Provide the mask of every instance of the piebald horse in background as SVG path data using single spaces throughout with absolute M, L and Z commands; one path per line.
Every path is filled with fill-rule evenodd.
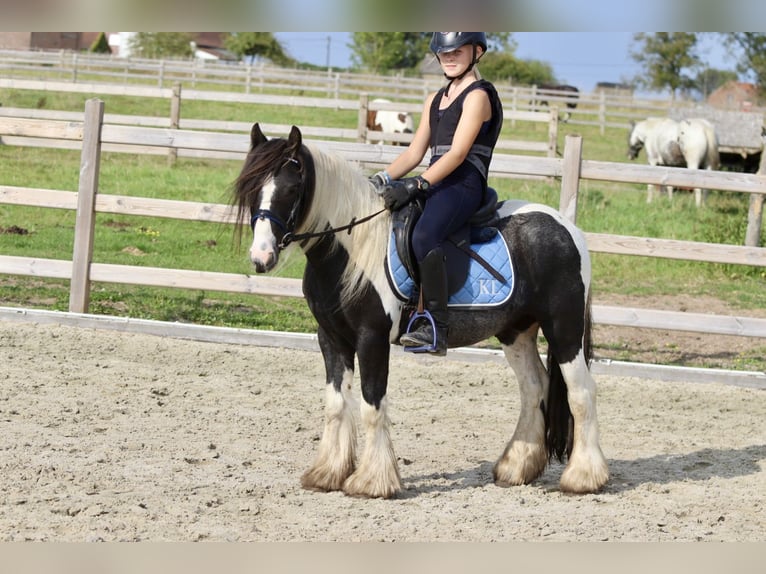
M 714 126 L 708 120 L 701 118 L 685 119 L 679 122 L 670 118 L 649 118 L 632 124 L 629 136 L 629 146 L 628 157 L 632 160 L 637 158 L 641 149 L 645 149 L 648 163 L 653 166 L 685 167 L 691 169 L 717 170 L 720 166 L 717 135 Z M 695 205 L 700 208 L 708 191 L 695 187 Z M 656 186 L 648 183 L 647 202 L 651 202 Z M 672 200 L 673 186 L 663 186 Z
M 367 138 L 369 143 L 383 143 L 383 140 L 375 139 L 373 132 L 412 134 L 414 131 L 414 122 L 412 114 L 405 112 L 389 110 L 369 110 L 367 113 L 367 127 L 368 131 Z M 392 103 L 387 99 L 376 99 L 372 102 L 379 103 Z M 400 142 L 395 142 L 395 145 L 406 145 L 406 143 Z
M 253 229 L 249 257 L 258 274 L 273 270 L 287 245 L 299 245 L 306 258 L 302 290 L 318 325 L 318 341 L 326 366 L 325 424 L 316 459 L 300 479 L 304 488 L 320 491 L 341 491 L 353 496 L 392 498 L 403 488 L 390 431 L 387 395 L 390 352 L 408 321 L 405 304 L 395 291 L 385 264 L 394 221 L 368 177 L 351 163 L 326 148 L 303 143 L 301 131 L 293 126 L 288 139 L 267 139 L 255 123 L 251 132 L 251 148 L 233 188 L 232 202 L 237 211 L 238 230 Z M 591 339 L 591 263 L 583 232 L 557 211 L 545 205 L 506 201 L 498 203 L 495 241 L 504 242 L 513 265 L 512 287 L 507 298 L 488 308 L 450 307 L 449 347 L 465 346 L 496 336 L 515 375 L 521 396 L 517 427 L 493 468 L 494 483 L 503 486 L 527 484 L 541 475 L 551 457 L 569 458 L 559 481 L 562 491 L 577 493 L 597 492 L 608 480 L 607 464 L 600 447 L 596 410 L 596 384 L 590 373 Z M 361 389 L 361 427 L 364 447 L 359 456 L 351 386 L 354 379 L 355 360 L 358 360 Z M 548 342 L 547 368 L 538 352 L 537 336 L 540 329 Z M 433 393 L 433 409 L 440 409 L 437 392 Z

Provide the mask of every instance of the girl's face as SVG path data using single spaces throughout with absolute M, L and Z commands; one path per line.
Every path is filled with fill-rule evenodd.
M 443 52 L 439 54 L 439 59 L 443 72 L 447 75 L 451 77 L 459 76 L 471 65 L 473 56 L 473 46 L 462 46 L 454 50 L 447 52 Z M 477 46 L 477 58 L 482 52 L 481 47 Z

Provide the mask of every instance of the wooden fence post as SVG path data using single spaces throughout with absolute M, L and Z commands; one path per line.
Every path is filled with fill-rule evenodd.
M 549 111 L 550 114 L 548 140 L 548 157 L 557 158 L 558 148 L 557 150 L 558 142 L 559 112 L 557 107 L 551 107 Z
M 369 109 L 369 98 L 368 94 L 360 94 L 360 102 L 358 116 L 358 141 L 364 143 L 367 139 L 367 117 Z
M 180 123 L 181 95 L 181 83 L 177 82 L 172 87 L 170 125 L 170 129 L 179 129 Z M 170 147 L 168 150 L 168 165 L 171 166 L 175 165 L 178 154 L 178 148 L 174 147 Z
M 93 250 L 95 223 L 95 205 L 99 182 L 101 142 L 101 133 L 103 122 L 104 102 L 94 98 L 86 101 L 78 194 L 70 289 L 69 312 L 86 313 L 89 307 L 90 285 L 90 270 Z
M 606 96 L 604 91 L 601 90 L 599 100 L 599 110 L 598 114 L 599 120 L 600 135 L 605 135 L 606 119 Z
M 510 109 L 515 112 L 518 108 L 518 88 L 514 87 L 511 89 L 512 92 L 511 102 Z M 511 127 L 516 127 L 516 120 L 514 117 L 511 121 Z
M 745 240 L 745 246 L 756 247 L 760 247 L 760 237 L 762 225 L 764 198 L 764 194 L 751 193 L 748 216 L 748 221 Z M 761 156 L 758 173 L 760 175 L 766 175 L 766 159 L 763 150 Z
M 582 137 L 574 134 L 569 134 L 565 136 L 565 143 L 563 157 L 562 176 L 559 212 L 574 223 L 576 223 L 578 192 L 581 172 L 582 148 Z
M 165 62 L 164 60 L 160 60 L 159 64 L 158 77 L 158 87 L 161 88 L 163 87 L 165 70 Z

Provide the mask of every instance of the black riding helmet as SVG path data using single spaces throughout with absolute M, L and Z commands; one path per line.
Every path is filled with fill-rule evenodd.
M 452 51 L 457 49 L 462 46 L 471 44 L 473 52 L 471 64 L 464 73 L 456 77 L 451 77 L 444 75 L 450 80 L 458 80 L 468 73 L 478 61 L 476 51 L 476 45 L 481 46 L 485 54 L 487 50 L 487 45 L 486 34 L 483 32 L 434 32 L 430 44 L 431 51 L 435 54 L 438 60 L 440 53 Z

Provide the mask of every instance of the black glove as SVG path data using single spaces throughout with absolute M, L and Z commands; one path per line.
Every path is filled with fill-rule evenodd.
M 380 193 L 384 200 L 385 206 L 389 211 L 397 211 L 401 209 L 411 202 L 421 197 L 425 197 L 425 193 L 428 189 L 430 185 L 424 178 L 418 176 L 394 181 L 390 184 L 385 186 Z
M 379 171 L 370 177 L 369 180 L 374 186 L 377 192 L 381 193 L 383 188 L 387 185 L 391 183 L 391 179 L 385 171 Z

